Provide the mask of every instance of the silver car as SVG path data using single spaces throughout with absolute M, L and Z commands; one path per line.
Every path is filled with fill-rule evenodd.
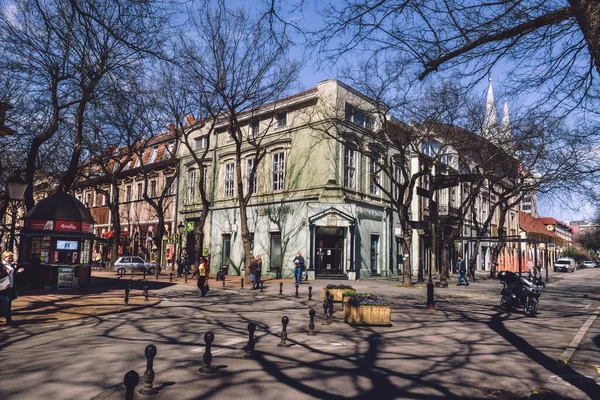
M 140 257 L 136 256 L 126 256 L 118 258 L 114 265 L 114 271 L 118 273 L 120 276 L 132 271 L 142 273 L 146 270 L 146 273 L 151 275 L 155 273 L 156 269 L 156 265 L 152 263 L 148 263 Z

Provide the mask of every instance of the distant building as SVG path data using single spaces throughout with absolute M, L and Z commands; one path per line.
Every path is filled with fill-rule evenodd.
M 565 224 L 571 228 L 573 238 L 575 238 L 582 234 L 589 233 L 599 228 L 600 226 L 592 221 L 586 220 L 578 220 L 574 221 L 565 221 Z

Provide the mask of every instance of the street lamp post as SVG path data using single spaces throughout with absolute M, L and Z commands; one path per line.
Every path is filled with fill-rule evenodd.
M 179 253 L 178 251 L 179 257 L 177 258 L 181 259 L 182 247 L 182 238 L 185 231 L 185 226 L 181 220 L 177 227 L 177 229 L 179 237 Z
M 16 171 L 14 175 L 8 179 L 6 183 L 8 192 L 9 200 L 11 203 L 11 224 L 10 237 L 9 242 L 8 249 L 13 252 L 15 251 L 14 247 L 15 239 L 15 226 L 17 214 L 18 206 L 22 199 L 26 189 L 28 185 L 20 176 L 20 171 Z

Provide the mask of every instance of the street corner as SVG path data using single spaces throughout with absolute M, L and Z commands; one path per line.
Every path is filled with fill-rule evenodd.
M 94 293 L 64 294 L 60 293 L 22 296 L 13 301 L 13 317 L 18 324 L 32 324 L 67 321 L 79 319 L 133 311 L 155 306 L 161 302 L 161 297 L 154 293 L 149 293 L 147 301 L 142 291 L 132 291 L 128 296 L 126 305 L 123 291 L 114 290 L 101 293 Z

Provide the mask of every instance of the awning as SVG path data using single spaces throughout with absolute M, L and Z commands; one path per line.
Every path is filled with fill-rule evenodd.
M 113 238 L 114 236 L 114 231 L 108 231 L 102 234 L 102 238 L 109 239 Z M 121 231 L 120 233 L 120 237 L 128 237 L 130 234 L 130 232 L 128 231 Z

